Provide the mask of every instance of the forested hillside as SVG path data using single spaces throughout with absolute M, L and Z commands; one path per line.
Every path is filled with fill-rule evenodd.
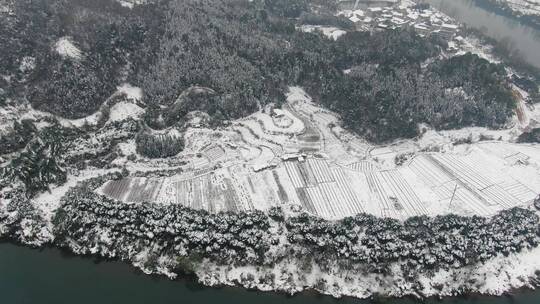
M 93 114 L 122 81 L 143 88 L 147 124 L 156 129 L 184 123 L 183 117 L 192 110 L 206 111 L 217 122 L 243 117 L 257 110 L 263 104 L 284 102 L 284 93 L 289 85 L 303 86 L 319 102 L 342 115 L 345 125 L 371 141 L 379 142 L 417 135 L 419 122 L 441 129 L 474 125 L 498 128 L 503 125 L 511 114 L 514 102 L 502 68 L 470 54 L 443 60 L 438 55 L 446 42 L 419 37 L 411 28 L 370 33 L 350 31 L 335 41 L 319 33 L 305 33 L 296 28 L 303 23 L 333 24 L 350 30 L 349 20 L 332 17 L 331 2 L 299 0 L 286 1 L 282 0 L 160 0 L 128 8 L 112 0 L 87 1 L 77 0 L 22 0 L 12 2 L 9 17 L 1 18 L 0 47 L 0 72 L 7 80 L 1 83 L 6 100 L 28 99 L 35 108 L 69 118 L 78 118 Z M 181 94 L 195 85 L 213 93 L 192 97 Z M 72 52 L 67 54 L 58 50 L 66 45 Z

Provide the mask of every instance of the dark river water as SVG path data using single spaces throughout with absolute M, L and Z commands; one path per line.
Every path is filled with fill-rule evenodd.
M 113 304 L 150 304 L 175 303 L 216 304 L 275 304 L 279 303 L 296 304 L 318 304 L 325 303 L 360 304 L 377 303 L 408 304 L 419 303 L 419 301 L 409 299 L 403 300 L 366 300 L 344 299 L 338 300 L 313 294 L 303 294 L 291 297 L 275 293 L 248 291 L 238 288 L 206 288 L 188 280 L 171 281 L 163 278 L 158 278 L 141 274 L 128 265 L 120 262 L 96 262 L 91 259 L 66 255 L 55 249 L 36 250 L 0 242 L 0 304 L 7 304 Z M 443 300 L 429 300 L 424 303 L 433 304 L 540 304 L 540 292 L 521 291 L 510 297 L 484 297 L 476 296 L 465 298 L 450 298 Z
M 540 68 L 540 31 L 528 26 L 524 25 L 511 16 L 504 16 L 493 12 L 488 5 L 479 7 L 474 0 L 423 0 L 441 11 L 470 27 L 478 29 L 488 36 L 506 44 L 510 49 L 518 52 L 528 63 Z

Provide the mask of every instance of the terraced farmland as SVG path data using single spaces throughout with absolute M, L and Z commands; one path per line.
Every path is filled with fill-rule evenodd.
M 104 194 L 119 200 L 132 203 L 152 201 L 165 204 L 176 204 L 212 212 L 240 212 L 254 210 L 266 210 L 273 206 L 296 205 L 312 214 L 329 219 L 336 219 L 365 212 L 384 217 L 403 219 L 418 215 L 432 215 L 450 213 L 489 216 L 503 209 L 530 204 L 540 190 L 540 150 L 537 146 L 492 142 L 477 143 L 452 152 L 419 152 L 414 143 L 408 142 L 374 147 L 339 126 L 339 116 L 314 104 L 300 89 L 292 89 L 286 105 L 269 115 L 267 110 L 233 122 L 230 127 L 217 130 L 191 129 L 186 136 L 186 152 L 190 163 L 183 174 L 161 179 L 133 177 L 107 183 L 99 190 Z M 394 157 L 403 154 L 413 157 L 399 166 L 394 163 Z

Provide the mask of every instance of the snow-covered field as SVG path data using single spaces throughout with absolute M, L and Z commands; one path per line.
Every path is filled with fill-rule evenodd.
M 288 102 L 281 110 L 261 111 L 233 123 L 231 127 L 218 130 L 190 128 L 185 136 L 187 145 L 183 155 L 200 155 L 185 158 L 190 161 L 187 172 L 170 177 L 149 179 L 142 177 L 110 182 L 102 188 L 103 193 L 126 202 L 154 201 L 166 204 L 178 204 L 211 212 L 265 210 L 273 206 L 298 205 L 308 212 L 327 219 L 337 219 L 364 212 L 384 217 L 403 219 L 417 215 L 455 214 L 490 216 L 501 210 L 517 206 L 529 206 L 540 191 L 540 145 L 508 143 L 516 130 L 490 131 L 480 128 L 441 132 L 429 131 L 417 140 L 406 140 L 385 146 L 372 146 L 339 126 L 339 116 L 316 105 L 301 88 L 292 87 L 288 95 Z M 404 155 L 407 159 L 401 164 L 396 166 L 395 158 Z M 478 141 L 480 135 L 500 140 Z M 470 137 L 473 143 L 453 144 Z M 289 123 L 282 124 L 284 116 Z

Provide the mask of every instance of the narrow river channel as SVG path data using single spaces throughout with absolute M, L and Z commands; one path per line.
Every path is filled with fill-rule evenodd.
M 444 13 L 454 18 L 458 21 L 470 27 L 481 31 L 486 35 L 500 42 L 502 41 L 509 46 L 511 50 L 517 50 L 528 63 L 540 68 L 540 31 L 528 26 L 524 25 L 512 17 L 494 13 L 487 5 L 479 6 L 475 0 L 423 0 Z

